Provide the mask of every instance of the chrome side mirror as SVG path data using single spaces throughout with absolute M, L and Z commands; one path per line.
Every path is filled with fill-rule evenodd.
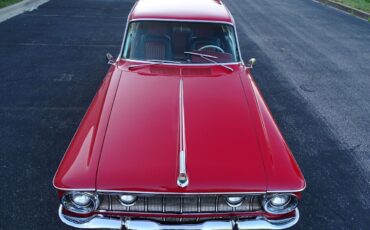
M 252 69 L 256 62 L 256 59 L 255 58 L 251 58 L 248 62 L 247 64 L 247 68 L 248 68 Z
M 113 57 L 112 54 L 108 53 L 106 53 L 106 57 L 108 62 L 108 64 L 114 64 L 115 62 Z

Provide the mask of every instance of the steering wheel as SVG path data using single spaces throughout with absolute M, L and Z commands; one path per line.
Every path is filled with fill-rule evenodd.
M 208 48 L 213 48 L 222 52 L 222 53 L 226 53 L 225 52 L 221 47 L 214 45 L 206 45 L 201 47 L 196 51 L 201 51 Z

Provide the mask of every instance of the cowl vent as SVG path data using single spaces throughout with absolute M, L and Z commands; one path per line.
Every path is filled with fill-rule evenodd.
M 212 72 L 210 68 L 183 68 L 181 73 L 183 74 L 181 75 L 210 75 Z
M 154 66 L 150 67 L 150 72 L 153 74 L 170 75 L 180 75 L 180 68 L 176 67 L 167 67 L 157 66 Z
M 151 66 L 150 68 L 150 72 L 151 74 L 166 75 L 181 75 L 186 76 L 197 75 L 195 76 L 204 75 L 202 76 L 210 75 L 212 74 L 212 70 L 209 68 L 188 68 L 190 67 L 182 68 L 177 67 L 161 66 Z

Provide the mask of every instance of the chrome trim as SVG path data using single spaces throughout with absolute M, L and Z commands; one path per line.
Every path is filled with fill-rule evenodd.
M 108 218 L 101 215 L 97 215 L 87 218 L 81 218 L 71 217 L 63 214 L 63 208 L 61 204 L 58 211 L 58 213 L 59 217 L 62 222 L 67 225 L 73 227 L 83 229 L 103 229 L 101 228 L 108 229 L 121 229 L 122 227 L 122 221 L 119 219 Z
M 229 194 L 231 195 L 236 194 L 241 194 L 239 195 L 246 194 L 253 194 L 258 195 L 262 194 L 279 193 L 291 193 L 300 192 L 304 191 L 306 187 L 303 188 L 298 190 L 275 190 L 260 192 L 208 192 L 204 193 L 200 192 L 191 192 L 187 193 L 175 192 L 160 192 L 156 191 L 152 192 L 143 191 L 115 190 L 104 190 L 88 189 L 80 188 L 82 189 L 76 188 L 72 188 L 74 189 L 56 187 L 54 186 L 57 190 L 68 192 L 66 191 L 83 191 L 90 192 L 107 193 L 105 192 L 112 193 L 126 193 L 147 194 L 159 194 L 188 195 L 193 195 L 197 194 L 204 195 L 215 194 L 213 195 L 222 194 Z
M 305 182 L 304 180 L 304 184 L 303 188 L 295 190 L 270 190 L 266 192 L 268 193 L 290 193 L 301 192 L 305 190 L 307 186 L 306 180 Z
M 267 193 L 265 192 L 204 192 L 206 193 L 198 192 L 154 192 L 138 191 L 118 190 L 97 190 L 98 193 L 113 193 L 111 194 L 118 193 L 122 193 L 139 194 L 154 195 L 152 196 L 159 195 L 241 195 L 245 194 L 252 195 L 262 195 Z
M 300 215 L 298 208 L 296 209 L 295 210 L 295 215 L 294 217 L 278 220 L 269 220 L 263 217 L 254 221 L 239 221 L 237 222 L 237 226 L 239 230 L 246 230 L 253 229 L 251 230 L 264 229 L 285 229 L 289 228 L 293 226 L 299 221 Z
M 116 62 L 117 62 L 122 59 L 121 58 L 124 46 L 126 39 L 128 28 L 129 23 L 131 22 L 130 18 L 132 13 L 139 1 L 136 1 L 132 8 L 131 8 L 130 12 L 127 17 L 126 21 L 125 32 L 124 30 L 123 40 L 119 54 L 118 54 Z
M 183 79 L 180 79 L 179 92 L 179 141 L 180 145 L 179 158 L 179 174 L 177 180 L 177 184 L 178 186 L 183 188 L 188 186 L 189 182 L 189 180 L 186 169 L 186 144 L 185 123 L 184 103 L 183 92 Z
M 136 68 L 144 67 L 152 65 L 161 65 L 169 63 L 176 64 L 180 64 L 180 62 L 164 60 L 145 60 L 149 63 L 139 64 L 133 64 L 128 66 L 127 69 L 130 70 Z
M 69 191 L 71 192 L 66 192 L 61 199 L 61 203 L 64 208 L 69 211 L 74 213 L 83 214 L 88 214 L 94 212 L 99 206 L 100 202 L 99 197 L 97 193 L 76 191 Z M 88 196 L 90 198 L 90 202 L 88 204 L 84 205 L 80 205 L 76 204 L 73 200 L 73 196 L 76 194 L 80 194 Z
M 97 190 L 93 188 L 62 188 L 54 186 L 58 190 L 67 192 L 68 191 L 73 191 L 90 192 L 107 193 L 105 192 L 112 193 L 126 193 L 147 194 L 167 194 L 172 195 L 170 194 L 177 195 L 219 195 L 228 194 L 230 195 L 237 194 L 241 195 L 246 194 L 250 195 L 252 194 L 257 195 L 275 193 L 288 193 L 303 192 L 306 188 L 306 182 L 304 188 L 293 190 L 272 190 L 261 192 L 205 192 L 207 193 L 197 192 L 182 193 L 180 192 L 150 192 L 140 191 L 118 190 L 109 190 L 99 189 Z
M 206 221 L 202 223 L 196 224 L 188 224 L 170 225 L 166 225 L 158 223 L 153 221 L 147 220 L 128 220 L 124 222 L 124 225 L 127 230 L 175 230 L 179 229 L 184 230 L 232 230 L 234 226 L 233 227 L 233 222 L 228 220 L 224 221 Z
M 151 192 L 143 191 L 137 191 L 131 190 L 133 191 L 125 190 L 100 190 L 85 188 L 72 188 L 74 189 L 66 188 L 62 188 L 54 186 L 57 189 L 61 191 L 77 191 L 96 192 L 103 193 L 107 192 L 112 193 L 126 193 L 147 194 L 169 194 L 188 195 L 192 195 L 197 194 L 204 195 L 215 194 L 213 195 L 222 194 L 231 194 L 229 195 L 237 194 L 241 194 L 239 195 L 246 194 L 253 194 L 258 195 L 262 194 L 279 193 L 290 193 L 301 192 L 305 190 L 306 186 L 305 185 L 302 189 L 294 190 L 272 190 L 261 192 L 204 192 L 206 193 L 198 192 L 191 192 L 187 193 L 175 192 L 161 192 L 155 191 Z
M 72 227 L 84 229 L 94 229 L 98 228 L 111 229 L 122 229 L 123 226 L 128 230 L 168 230 L 172 229 L 191 230 L 246 230 L 269 229 L 283 229 L 290 228 L 298 222 L 300 216 L 298 208 L 295 211 L 295 216 L 290 218 L 275 220 L 270 220 L 262 216 L 249 220 L 223 220 L 207 221 L 197 224 L 190 224 L 168 225 L 158 223 L 154 221 L 146 220 L 137 220 L 113 218 L 105 217 L 101 215 L 97 215 L 87 218 L 79 218 L 66 216 L 62 212 L 62 205 L 59 208 L 59 216 L 62 222 Z
M 76 191 L 91 192 L 96 192 L 97 190 L 93 188 L 72 188 L 74 189 L 70 188 L 61 188 L 54 185 L 53 185 L 55 189 L 66 192 L 71 191 Z
M 240 59 L 241 64 L 245 66 L 244 61 L 242 57 L 241 52 L 239 41 L 239 38 L 236 25 L 236 23 L 234 20 L 234 24 L 233 24 L 235 36 L 236 38 L 235 37 L 236 41 L 238 50 L 239 57 L 239 61 Z M 227 7 L 225 8 L 229 11 Z M 231 16 L 231 13 L 230 14 Z
M 235 62 L 223 63 L 219 62 L 221 63 L 189 63 L 191 64 L 183 63 L 160 63 L 163 65 L 168 65 L 183 66 L 187 67 L 200 66 L 214 66 L 222 64 L 223 65 L 238 65 L 243 64 L 244 66 L 243 62 Z M 128 59 L 122 58 L 121 60 L 133 62 L 146 63 L 151 64 L 152 62 L 145 60 Z
M 233 26 L 235 25 L 231 22 L 219 20 L 220 21 L 214 20 L 215 21 L 207 20 L 199 20 L 187 19 L 163 18 L 165 19 L 157 18 L 137 18 L 135 19 L 131 19 L 130 22 L 143 21 L 157 21 L 174 22 L 192 22 L 209 23 L 221 24 L 225 24 Z
M 209 215 L 222 213 L 226 215 L 238 212 L 244 212 L 249 214 L 263 211 L 261 204 L 262 195 L 254 195 L 242 196 L 249 198 L 244 200 L 246 201 L 241 203 L 240 208 L 236 209 L 232 209 L 226 202 L 224 195 L 198 195 L 194 196 L 164 195 L 160 196 L 150 195 L 142 195 L 138 196 L 138 201 L 132 209 L 122 205 L 113 198 L 117 196 L 116 194 L 102 194 L 102 202 L 96 213 L 103 212 L 108 212 L 112 214 L 117 213 L 133 213 L 137 215 L 155 213 L 178 214 L 183 212 L 189 215 L 207 214 Z M 111 199 L 106 199 L 112 197 L 113 202 L 111 204 Z
M 285 214 L 289 213 L 297 208 L 298 204 L 298 198 L 295 194 L 291 193 L 275 193 L 277 194 L 272 194 L 266 195 L 262 202 L 262 206 L 263 208 L 267 213 L 279 215 L 280 214 Z M 269 208 L 269 205 L 272 199 L 273 198 L 279 195 L 289 195 L 289 202 L 288 202 L 281 207 L 285 209 L 279 210 L 271 210 L 273 209 Z

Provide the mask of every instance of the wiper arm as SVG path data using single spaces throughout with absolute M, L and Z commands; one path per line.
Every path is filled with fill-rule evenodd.
M 170 63 L 171 64 L 180 64 L 180 62 L 172 61 L 162 60 L 158 60 L 152 59 L 154 60 L 144 60 L 148 62 L 149 63 L 139 64 L 135 64 L 128 66 L 129 71 L 130 70 L 143 67 L 154 65 L 166 64 Z
M 178 61 L 162 60 L 154 59 L 150 59 L 145 61 L 159 63 L 159 64 L 168 63 L 174 64 L 178 64 L 182 63 Z
M 210 58 L 217 59 L 218 57 L 211 55 L 204 54 L 193 52 L 191 52 L 185 51 L 184 54 L 188 54 L 197 56 Z
M 223 67 L 232 72 L 235 71 L 230 67 L 225 65 L 217 62 L 214 60 L 212 59 L 217 59 L 218 57 L 210 55 L 203 54 L 194 52 L 189 52 L 185 51 L 184 54 L 188 54 L 198 56 L 208 61 L 219 65 Z

